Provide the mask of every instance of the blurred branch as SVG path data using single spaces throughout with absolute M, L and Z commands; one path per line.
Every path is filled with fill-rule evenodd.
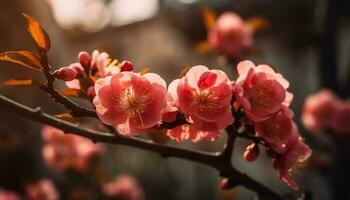
M 228 178 L 229 180 L 233 180 L 239 185 L 244 186 L 254 191 L 259 195 L 260 199 L 277 200 L 283 200 L 284 198 L 278 194 L 248 176 L 244 173 L 240 172 L 232 166 L 231 157 L 233 147 L 234 137 L 229 137 L 227 145 L 223 152 L 225 153 L 210 153 L 183 148 L 159 144 L 154 143 L 150 141 L 132 137 L 126 137 L 116 134 L 106 133 L 82 128 L 77 124 L 70 123 L 56 118 L 43 112 L 39 107 L 34 109 L 28 107 L 5 97 L 0 94 L 0 109 L 17 114 L 31 120 L 52 126 L 63 130 L 64 132 L 81 136 L 89 139 L 96 143 L 101 142 L 113 144 L 120 144 L 134 147 L 158 153 L 165 158 L 170 157 L 175 157 L 207 165 L 216 169 L 220 172 L 220 176 Z M 231 125 L 228 129 L 230 135 L 234 136 L 234 133 L 230 133 L 235 128 Z

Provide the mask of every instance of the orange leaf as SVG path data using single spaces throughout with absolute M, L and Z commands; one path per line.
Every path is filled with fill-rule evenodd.
M 201 53 L 206 53 L 212 50 L 212 49 L 208 42 L 204 41 L 200 42 L 195 46 L 197 47 L 195 47 L 197 52 L 203 54 Z
M 42 51 L 46 52 L 49 50 L 50 46 L 50 42 L 48 34 L 45 31 L 41 26 L 37 20 L 31 16 L 28 15 L 24 13 L 22 13 L 25 18 L 26 18 L 28 26 L 28 31 L 31 35 L 31 36 L 34 41 L 36 45 L 37 50 L 41 53 Z
M 61 95 L 75 97 L 85 97 L 84 93 L 79 89 L 70 88 L 66 88 L 59 91 L 59 92 Z
M 270 26 L 270 22 L 265 18 L 264 17 L 254 16 L 256 17 L 252 17 L 247 20 L 246 23 L 252 27 L 254 31 L 256 31 L 268 28 Z
M 13 86 L 20 86 L 33 85 L 34 83 L 35 82 L 31 79 L 23 79 L 21 80 L 12 79 L 5 81 L 0 84 L 0 87 Z
M 207 30 L 210 30 L 213 26 L 214 28 L 214 26 L 216 22 L 216 16 L 213 10 L 207 7 L 204 7 L 202 10 L 202 16 L 204 21 L 205 27 L 206 25 Z
M 40 59 L 38 55 L 33 52 L 29 51 L 9 51 L 0 54 L 0 61 L 4 61 L 11 62 L 17 64 L 36 70 L 42 70 L 43 68 L 40 62 Z

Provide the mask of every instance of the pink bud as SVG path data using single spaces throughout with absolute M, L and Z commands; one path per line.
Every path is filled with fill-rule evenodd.
M 78 59 L 81 64 L 81 65 L 85 66 L 89 66 L 91 62 L 91 58 L 89 54 L 90 53 L 84 52 L 86 51 L 81 51 L 80 53 L 79 51 L 78 58 Z
M 77 73 L 77 77 L 79 78 L 83 76 L 84 74 L 84 69 L 81 65 L 80 63 L 74 63 L 70 65 L 69 64 L 69 68 L 74 69 Z
M 124 61 L 120 64 L 120 67 L 121 71 L 132 71 L 134 69 L 133 65 L 131 61 L 126 60 Z
M 259 152 L 259 148 L 257 144 L 254 143 L 252 144 L 247 147 L 245 152 L 244 153 L 244 159 L 249 162 L 256 160 L 257 156 L 258 158 Z
M 63 67 L 61 68 L 55 72 L 54 76 L 58 79 L 59 79 L 66 81 L 71 81 L 75 79 L 77 75 L 77 71 L 72 68 L 68 67 Z
M 92 98 L 94 98 L 96 96 L 96 92 L 95 91 L 94 86 L 92 86 L 88 88 L 87 91 L 87 95 Z

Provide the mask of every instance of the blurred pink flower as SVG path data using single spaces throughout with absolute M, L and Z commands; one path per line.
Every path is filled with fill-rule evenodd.
M 233 123 L 234 119 L 230 111 L 231 106 L 230 104 L 232 96 L 231 89 L 231 83 L 225 72 L 218 70 L 209 70 L 207 67 L 199 65 L 193 67 L 187 72 L 185 76 L 180 79 L 174 80 L 170 85 L 168 91 L 170 97 L 169 98 L 173 107 L 177 107 L 178 110 L 186 116 L 188 122 L 191 123 L 194 128 L 204 132 L 217 132 L 221 129 L 224 128 Z
M 266 65 L 261 65 L 255 66 L 254 62 L 248 61 L 241 61 L 237 67 L 239 76 L 235 84 L 234 90 L 236 94 L 236 98 L 238 102 L 242 106 L 245 113 L 249 119 L 255 122 L 258 122 L 266 120 L 271 117 L 271 115 L 277 112 L 284 106 L 289 106 L 292 100 L 293 95 L 286 90 L 289 86 L 289 82 L 283 78 L 281 74 L 275 72 L 270 66 Z
M 21 200 L 21 197 L 16 193 L 12 191 L 5 190 L 0 188 L 0 200 Z
M 137 181 L 133 178 L 129 176 L 125 175 L 121 175 L 117 177 L 116 177 L 114 181 L 106 184 L 103 188 L 104 193 L 106 196 L 120 200 L 143 200 L 144 198 L 144 193 L 142 189 L 140 187 Z
M 309 130 L 313 132 L 318 132 L 325 128 L 336 127 L 338 117 L 339 109 L 341 105 L 340 100 L 329 90 L 323 90 L 315 94 L 309 96 L 305 101 L 302 116 L 302 121 L 305 127 Z
M 42 131 L 42 136 L 45 143 L 42 151 L 45 161 L 52 167 L 58 170 L 65 170 L 69 168 L 74 169 L 78 171 L 83 171 L 87 169 L 92 158 L 97 155 L 101 152 L 101 147 L 93 143 L 89 140 L 85 138 L 79 136 L 71 135 L 65 135 L 63 131 L 49 126 L 45 126 Z
M 253 34 L 253 29 L 242 20 L 240 16 L 232 12 L 225 12 L 218 18 L 215 25 L 209 30 L 207 39 L 211 47 L 218 51 L 228 55 L 235 58 L 238 57 L 246 51 L 252 46 L 253 40 L 252 36 Z
M 59 198 L 59 196 L 54 185 L 51 180 L 47 179 L 44 179 L 36 183 L 32 183 L 28 185 L 26 189 L 27 199 L 30 200 L 58 200 Z
M 166 83 L 159 75 L 152 73 L 148 73 L 141 76 L 140 74 L 131 72 L 121 72 L 111 76 L 98 79 L 95 85 L 96 96 L 93 101 L 100 120 L 105 124 L 114 126 L 117 131 L 121 134 L 131 136 L 136 135 L 140 135 L 143 131 L 156 125 L 160 122 L 163 111 L 167 106 L 167 98 Z
M 285 107 L 283 108 L 268 119 L 262 122 L 255 123 L 255 127 L 256 135 L 261 137 L 272 147 L 274 151 L 279 153 L 283 153 L 285 150 L 286 145 L 297 128 L 293 121 L 292 120 L 294 114 L 293 113 L 289 108 Z
M 276 159 L 274 165 L 279 171 L 279 175 L 282 180 L 290 187 L 295 190 L 298 190 L 298 186 L 296 182 L 292 179 L 291 175 L 292 169 L 297 163 L 300 163 L 305 161 L 311 156 L 312 152 L 310 148 L 304 143 L 298 133 L 294 133 L 292 137 L 288 143 L 286 147 L 286 151 L 282 154 L 282 156 Z

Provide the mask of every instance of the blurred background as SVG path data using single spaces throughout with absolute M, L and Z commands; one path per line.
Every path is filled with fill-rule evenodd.
M 211 8 L 218 14 L 228 11 L 237 12 L 244 20 L 254 16 L 261 16 L 267 19 L 271 25 L 265 30 L 254 35 L 255 53 L 244 56 L 239 60 L 250 59 L 257 64 L 264 63 L 270 64 L 291 82 L 290 91 L 295 94 L 293 106 L 298 124 L 303 102 L 308 95 L 324 87 L 331 88 L 341 97 L 347 97 L 350 91 L 349 65 L 350 31 L 349 20 L 350 2 L 345 0 L 305 0 L 299 1 L 259 0 L 73 0 L 3 0 L 0 7 L 0 52 L 11 50 L 33 49 L 32 42 L 26 31 L 26 25 L 21 13 L 25 12 L 39 20 L 51 38 L 50 62 L 54 69 L 77 61 L 77 53 L 82 50 L 91 52 L 95 49 L 108 52 L 112 57 L 121 60 L 127 59 L 133 62 L 137 70 L 147 67 L 152 71 L 160 74 L 168 83 L 176 78 L 183 67 L 202 64 L 212 68 L 221 68 L 233 78 L 237 77 L 232 63 L 215 52 L 203 54 L 196 52 L 196 45 L 207 38 L 207 34 L 201 13 L 203 6 Z M 145 193 L 146 199 L 152 200 L 223 199 L 253 199 L 254 193 L 241 187 L 225 192 L 219 190 L 220 178 L 215 170 L 199 164 L 173 158 L 163 159 L 157 154 L 122 146 L 105 145 L 105 150 L 99 161 L 105 169 L 104 173 L 111 177 L 120 174 L 129 174 L 138 180 Z M 43 144 L 40 133 L 41 125 L 7 113 L 0 112 L 0 188 L 16 191 L 23 193 L 25 184 L 29 181 L 45 177 L 51 178 L 57 187 L 62 199 L 80 199 L 71 194 L 76 182 L 71 182 L 64 174 L 57 172 L 46 166 L 41 153 Z M 346 186 L 346 175 L 338 176 L 332 173 L 339 168 L 327 166 L 315 166 L 311 163 L 301 167 L 296 173 L 296 178 L 302 190 L 310 193 L 314 199 L 321 200 L 342 199 L 335 196 L 334 182 Z M 263 155 L 253 163 L 247 163 L 241 157 L 248 142 L 239 140 L 234 153 L 234 165 L 259 181 L 280 193 L 293 193 L 279 179 L 271 164 L 271 159 Z M 34 87 L 28 88 L 0 88 L 1 94 L 33 107 L 40 106 L 47 112 L 55 114 L 60 113 L 63 109 L 59 104 L 50 103 L 50 97 Z M 325 160 L 331 162 L 334 158 L 330 153 L 337 144 L 326 136 L 311 136 L 300 126 L 302 133 L 310 147 L 321 145 L 325 148 L 318 156 L 317 160 Z M 42 79 L 40 74 L 9 63 L 0 63 L 0 82 L 12 77 L 19 78 L 34 77 Z M 217 142 L 201 142 L 197 144 L 186 142 L 180 145 L 211 151 L 219 150 L 225 141 L 225 134 Z M 349 150 L 345 149 L 340 156 L 345 159 L 349 158 Z M 92 194 L 81 199 L 99 199 Z

